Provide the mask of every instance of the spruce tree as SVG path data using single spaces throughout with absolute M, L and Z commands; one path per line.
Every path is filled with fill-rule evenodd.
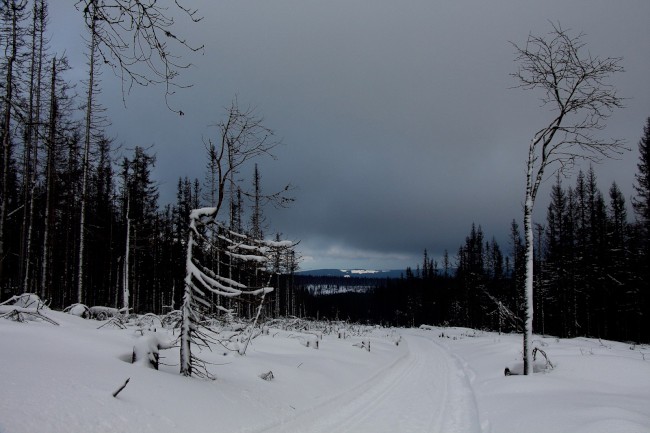
M 632 202 L 636 216 L 644 235 L 647 241 L 650 231 L 650 116 L 645 126 L 643 135 L 639 143 L 639 161 L 637 165 L 639 171 L 635 175 L 636 182 L 634 188 L 637 196 L 633 198 Z
M 640 310 L 637 311 L 640 329 L 648 329 L 650 322 L 647 312 L 650 311 L 650 290 L 648 286 L 650 275 L 650 266 L 648 262 L 650 258 L 650 116 L 646 122 L 642 138 L 639 143 L 639 154 L 638 171 L 635 175 L 635 183 L 634 187 L 636 195 L 632 200 L 637 222 L 636 227 L 637 234 L 636 238 L 636 272 L 635 285 L 638 296 Z

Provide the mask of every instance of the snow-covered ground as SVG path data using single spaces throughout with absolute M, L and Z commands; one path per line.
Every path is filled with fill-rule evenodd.
M 148 368 L 146 363 L 130 364 L 133 349 L 152 339 L 152 331 L 104 326 L 100 322 L 53 311 L 44 312 L 61 326 L 41 321 L 15 322 L 0 318 L 0 433 L 183 432 L 260 432 L 440 432 L 461 433 L 650 432 L 650 347 L 589 339 L 560 339 L 536 337 L 535 345 L 544 350 L 554 365 L 552 370 L 529 377 L 504 375 L 505 366 L 517 371 L 522 337 L 455 328 L 393 329 L 348 326 L 346 338 L 338 338 L 338 326 L 298 331 L 273 328 L 253 340 L 245 357 L 217 346 L 199 356 L 210 362 L 209 369 L 217 377 L 214 381 L 183 377 L 178 374 L 178 348 L 162 350 L 160 371 Z M 156 339 L 166 341 L 173 338 L 169 331 L 156 327 Z M 129 383 L 115 398 L 111 395 L 129 378 Z M 273 380 L 264 380 L 259 376 L 272 371 Z

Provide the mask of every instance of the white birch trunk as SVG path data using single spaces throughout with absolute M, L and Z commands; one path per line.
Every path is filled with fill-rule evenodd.
M 533 202 L 530 198 L 526 200 L 524 219 L 525 243 L 525 309 L 524 332 L 524 375 L 532 374 L 532 343 L 533 321 L 533 313 L 534 309 L 533 300 L 533 237 L 532 220 Z
M 533 301 L 533 257 L 534 259 L 533 227 L 532 220 L 535 196 L 537 183 L 534 178 L 535 146 L 537 140 L 532 140 L 530 144 L 527 166 L 527 175 L 526 192 L 524 208 L 525 259 L 525 284 L 524 288 L 525 302 L 524 334 L 523 339 L 523 351 L 524 375 L 532 374 L 532 342 L 533 314 L 534 310 Z M 536 178 L 539 179 L 543 168 L 543 164 Z

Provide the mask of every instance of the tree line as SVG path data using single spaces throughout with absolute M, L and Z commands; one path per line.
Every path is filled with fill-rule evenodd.
M 286 206 L 292 200 L 287 196 L 290 186 L 276 193 L 263 193 L 261 170 L 254 159 L 270 153 L 279 142 L 254 109 L 240 107 L 236 98 L 225 110 L 224 119 L 215 123 L 216 137 L 203 143 L 207 161 L 204 179 L 179 178 L 175 203 L 160 206 L 158 188 L 151 174 L 157 160 L 152 148 L 125 145 L 117 149 L 106 131 L 110 122 L 106 111 L 99 103 L 101 67 L 113 69 L 127 85 L 164 83 L 167 96 L 174 86 L 178 70 L 186 67 L 160 38 L 194 49 L 171 30 L 166 7 L 158 3 L 77 1 L 75 5 L 87 28 L 87 76 L 80 84 L 68 81 L 72 71 L 64 55 L 52 52 L 49 45 L 47 0 L 1 0 L 0 29 L 0 90 L 0 137 L 2 142 L 0 188 L 0 299 L 22 293 L 37 293 L 57 309 L 76 303 L 128 308 L 133 311 L 158 313 L 179 308 L 183 298 L 191 210 L 226 203 L 218 217 L 225 227 L 259 240 L 268 235 L 269 224 L 264 217 L 265 205 Z M 288 248 L 267 267 L 277 273 L 292 273 L 298 260 L 292 249 Z M 279 311 L 280 298 L 290 304 L 292 298 L 286 288 L 269 295 L 268 312 Z M 143 44 L 153 44 L 146 58 L 127 48 L 128 35 L 139 42 L 137 49 L 145 49 Z M 195 20 L 196 14 L 176 1 L 175 6 Z M 122 27 L 128 16 L 139 17 L 130 28 Z M 280 234 L 270 234 L 280 243 Z M 137 63 L 146 63 L 144 71 Z
M 563 337 L 587 336 L 625 341 L 650 342 L 650 291 L 649 287 L 650 229 L 649 207 L 650 197 L 650 121 L 649 117 L 639 144 L 640 155 L 632 202 L 634 216 L 628 214 L 625 198 L 615 181 L 604 194 L 598 186 L 594 168 L 577 173 L 575 184 L 569 187 L 561 176 L 557 176 L 553 185 L 544 223 L 536 223 L 534 232 L 535 302 L 535 332 Z M 522 332 L 525 304 L 523 288 L 525 277 L 525 246 L 519 225 L 513 220 L 510 226 L 508 245 L 505 249 L 493 238 L 488 239 L 480 226 L 474 225 L 453 258 L 446 251 L 439 263 L 431 258 L 425 249 L 422 263 L 406 269 L 401 278 L 376 281 L 374 289 L 366 291 L 345 291 L 341 293 L 319 296 L 308 290 L 315 283 L 311 277 L 300 277 L 299 287 L 307 315 L 401 326 L 418 326 L 422 324 L 460 326 L 509 332 Z M 349 278 L 344 284 L 355 285 Z

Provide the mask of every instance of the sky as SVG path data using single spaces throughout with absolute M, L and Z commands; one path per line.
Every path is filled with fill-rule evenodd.
M 508 254 L 508 234 L 513 218 L 521 225 L 527 151 L 532 134 L 546 125 L 553 114 L 540 106 L 539 93 L 513 88 L 516 66 L 513 44 L 524 44 L 529 34 L 542 35 L 550 32 L 552 21 L 575 33 L 583 32 L 588 51 L 600 57 L 621 57 L 625 72 L 611 78 L 626 106 L 612 114 L 603 135 L 625 140 L 631 152 L 593 167 L 604 195 L 614 180 L 630 202 L 638 158 L 638 143 L 650 111 L 650 25 L 650 3 L 646 0 L 548 0 L 543 2 L 524 0 L 401 0 L 184 0 L 183 4 L 198 9 L 204 20 L 195 24 L 179 17 L 176 32 L 195 45 L 206 45 L 200 54 L 177 50 L 193 67 L 182 71 L 181 82 L 193 86 L 177 91 L 170 104 L 186 113 L 182 117 L 166 108 L 163 87 L 133 88 L 123 99 L 118 82 L 109 70 L 103 70 L 101 100 L 112 123 L 109 133 L 123 149 L 152 145 L 158 161 L 153 175 L 159 184 L 161 206 L 174 201 L 178 177 L 204 178 L 206 161 L 203 141 L 216 136 L 215 124 L 224 118 L 226 108 L 236 96 L 241 107 L 253 107 L 283 143 L 274 151 L 276 159 L 258 159 L 263 191 L 274 192 L 291 182 L 295 201 L 289 209 L 265 209 L 269 234 L 279 232 L 287 239 L 300 241 L 301 269 L 336 268 L 401 269 L 421 263 L 424 248 L 438 261 L 446 249 L 453 258 L 474 223 L 481 226 L 488 240 L 493 236 Z M 65 50 L 74 69 L 67 78 L 80 80 L 85 72 L 82 18 L 70 2 L 50 1 L 50 26 L 54 51 Z M 542 186 L 535 209 L 535 220 L 544 224 L 551 179 Z M 568 186 L 575 184 L 575 175 L 563 181 Z

